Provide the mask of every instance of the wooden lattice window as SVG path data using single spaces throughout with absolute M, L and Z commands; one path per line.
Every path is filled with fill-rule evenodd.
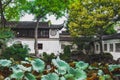
M 104 44 L 104 51 L 107 51 L 107 44 Z
M 110 44 L 110 49 L 109 47 L 111 53 L 112 51 L 113 53 L 113 44 Z
M 120 43 L 116 43 L 115 46 L 115 50 L 116 52 L 120 52 Z

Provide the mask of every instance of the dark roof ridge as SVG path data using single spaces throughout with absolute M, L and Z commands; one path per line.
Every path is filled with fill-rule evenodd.
M 36 22 L 32 21 L 10 21 L 5 24 L 10 27 L 21 28 L 35 28 Z M 55 28 L 61 29 L 63 26 L 63 24 L 58 25 L 56 24 L 50 24 L 49 26 L 49 22 L 39 22 L 39 28 L 50 28 L 57 29 Z
M 120 33 L 117 33 L 109 35 L 104 35 L 103 38 L 103 40 L 114 39 L 120 39 Z

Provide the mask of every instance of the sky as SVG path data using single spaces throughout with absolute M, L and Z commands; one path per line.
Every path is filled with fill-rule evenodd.
M 68 20 L 64 17 L 63 17 L 57 20 L 56 19 L 54 15 L 50 15 L 52 16 L 47 16 L 47 20 L 45 21 L 49 21 L 50 20 L 52 24 L 63 24 L 65 20 Z M 20 20 L 21 21 L 33 21 L 34 17 L 35 16 L 27 14 L 23 16 Z

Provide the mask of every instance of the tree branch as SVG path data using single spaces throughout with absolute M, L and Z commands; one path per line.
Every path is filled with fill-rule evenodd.
M 12 2 L 12 0 L 8 0 L 10 1 L 7 1 L 3 7 L 3 11 L 7 5 L 11 2 Z

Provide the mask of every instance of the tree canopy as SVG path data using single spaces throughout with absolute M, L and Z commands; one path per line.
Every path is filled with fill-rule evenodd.
M 58 18 L 64 15 L 68 5 L 70 2 L 70 0 L 40 0 L 42 1 L 38 0 L 28 0 L 26 4 L 26 7 L 24 9 L 27 13 L 32 14 L 35 16 L 35 19 L 41 18 L 40 19 L 46 18 L 46 16 L 47 14 L 52 15 L 54 15 Z
M 26 0 L 0 0 L 0 21 L 2 25 L 5 24 L 6 21 L 17 20 L 19 20 L 22 15 L 24 15 L 24 11 L 22 10 L 26 3 Z
M 99 35 L 103 33 L 110 27 L 113 22 L 114 21 L 118 19 L 119 19 L 120 15 L 120 0 L 75 0 L 69 7 L 69 18 L 68 22 L 70 32 L 73 36 L 86 35 Z
M 33 14 L 35 17 L 36 22 L 35 31 L 35 46 L 34 44 L 35 52 L 36 56 L 38 53 L 38 48 L 37 39 L 37 35 L 38 31 L 37 33 L 39 22 L 39 21 L 46 18 L 46 15 L 49 15 L 47 14 L 51 15 L 55 15 L 57 19 L 58 18 L 62 16 L 64 16 L 65 12 L 67 11 L 67 7 L 71 0 L 40 0 L 42 1 L 38 0 L 27 0 L 26 6 L 23 8 L 24 11 L 30 14 Z

